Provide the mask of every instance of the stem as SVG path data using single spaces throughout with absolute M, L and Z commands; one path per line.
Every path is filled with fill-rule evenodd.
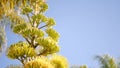
M 31 42 L 26 38 L 25 38 L 28 43 L 31 44 Z
M 31 13 L 32 15 L 36 15 L 32 12 Z
M 20 57 L 16 59 L 20 60 L 18 61 L 21 61 Z
M 32 25 L 33 27 L 37 27 L 34 25 L 37 23 L 33 23 L 32 22 L 30 18 L 29 14 L 25 15 L 27 16 L 30 23 L 32 23 Z
M 45 25 L 40 27 L 37 29 L 41 29 L 49 25 L 47 24 Z
M 35 48 L 40 44 L 35 44 L 34 48 Z
M 36 37 L 34 36 L 31 40 L 32 47 L 34 47 L 35 43 L 34 45 L 34 41 Z
M 16 58 L 24 65 L 26 65 L 24 63 L 24 59 L 22 57 L 18 57 L 20 58 Z
M 32 23 L 30 17 L 28 13 L 27 15 L 28 19 L 30 23 Z
M 44 55 L 45 55 L 45 54 L 47 51 L 48 50 L 44 50 L 43 52 L 37 55 L 37 56 Z

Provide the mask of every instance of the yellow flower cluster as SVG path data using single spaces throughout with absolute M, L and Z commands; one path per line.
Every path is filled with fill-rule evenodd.
M 43 56 L 37 57 L 33 60 L 26 63 L 24 67 L 25 68 L 68 68 L 68 64 L 66 58 L 64 58 L 64 57 L 60 55 L 55 54 L 53 55 L 51 56 L 53 57 L 48 57 L 50 58 Z

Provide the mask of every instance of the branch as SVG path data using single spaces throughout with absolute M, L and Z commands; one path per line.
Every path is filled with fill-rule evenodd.
M 47 54 L 44 54 L 48 51 L 46 50 L 42 51 L 44 52 L 38 54 L 37 56 L 44 55 L 45 56 Z
M 28 13 L 27 16 L 30 23 L 32 23 L 30 19 L 30 17 Z
M 24 61 L 23 63 L 24 59 L 23 61 L 22 57 L 18 57 L 20 58 L 16 58 L 24 65 Z
M 26 37 L 25 39 L 30 45 L 31 43 Z
M 34 46 L 34 41 L 36 37 L 34 35 L 31 40 L 31 44 L 33 48 Z
M 31 20 L 29 14 L 27 14 L 27 16 L 29 20 L 30 24 L 31 22 L 32 24 L 32 27 L 37 27 L 35 26 L 36 22 L 36 21 L 32 23 L 32 21 Z M 32 15 L 36 15 L 35 14 L 31 12 Z
M 37 29 L 41 29 L 49 25 L 47 24 L 45 25 L 40 27 Z
M 35 48 L 40 44 L 36 43 L 38 44 L 35 44 L 34 48 Z
M 16 59 L 20 60 L 18 61 L 21 61 L 21 58 L 20 57 Z
M 32 12 L 31 13 L 32 15 L 36 15 Z

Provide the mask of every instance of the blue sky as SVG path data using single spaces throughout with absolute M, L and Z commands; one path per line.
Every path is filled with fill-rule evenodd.
M 110 54 L 110 55 L 115 57 L 116 58 L 120 58 L 120 48 L 119 50 L 120 44 L 120 0 L 48 0 L 49 9 L 46 13 L 47 16 L 55 18 L 55 19 L 57 23 L 55 27 L 55 28 L 60 34 L 61 35 L 59 44 L 61 48 L 60 54 L 64 55 L 68 60 L 70 65 L 79 64 L 77 65 L 86 64 L 89 66 L 94 67 L 97 65 L 96 60 L 93 59 L 95 55 Z M 16 35 L 15 36 L 7 26 L 6 30 L 8 39 L 8 45 L 9 45 L 22 39 L 20 36 Z M 0 57 L 0 67 L 3 68 L 6 66 L 6 65 L 19 63 L 18 61 L 7 59 L 4 54 L 3 56 Z

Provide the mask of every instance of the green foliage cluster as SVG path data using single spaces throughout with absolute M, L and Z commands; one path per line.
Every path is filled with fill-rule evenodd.
M 0 17 L 2 20 L 2 16 L 4 16 L 9 19 L 11 26 L 12 31 L 17 34 L 21 35 L 26 41 L 20 41 L 16 43 L 10 45 L 10 47 L 8 47 L 7 54 L 8 57 L 12 59 L 16 59 L 20 61 L 23 65 L 24 68 L 68 68 L 68 64 L 66 58 L 65 58 L 62 56 L 56 54 L 58 51 L 59 53 L 60 48 L 58 44 L 58 41 L 60 36 L 58 32 L 54 29 L 53 28 L 53 27 L 56 23 L 54 19 L 55 18 L 47 17 L 44 14 L 48 7 L 47 3 L 43 0 L 0 0 Z M 1 11 L 2 8 L 3 11 Z M 55 54 L 57 55 L 54 55 Z
M 37 39 L 38 43 L 38 44 L 42 45 L 43 49 L 41 55 L 46 55 L 58 52 L 59 51 L 59 47 L 57 43 L 50 37 L 46 37 L 48 38 L 39 38 Z
M 87 68 L 87 66 L 86 65 L 82 65 L 82 66 L 79 67 L 81 68 Z
M 97 59 L 99 63 L 100 64 L 96 67 L 93 68 L 120 68 L 120 63 L 119 59 L 115 59 L 115 58 L 107 54 L 105 54 L 101 56 L 99 55 L 95 56 L 95 59 Z M 75 66 L 71 66 L 71 68 L 92 68 L 94 67 L 89 67 L 85 65 L 77 66 L 79 65 L 73 65 Z
M 32 39 L 34 36 L 38 38 L 45 36 L 44 35 L 44 31 L 40 30 L 36 28 L 31 28 L 33 27 L 26 29 L 21 32 L 22 36 L 26 38 Z
M 68 68 L 68 63 L 65 62 L 67 62 L 66 58 L 62 57 L 64 56 L 58 55 L 55 54 L 50 60 L 54 67 L 57 68 Z
M 47 60 L 49 59 L 43 56 L 41 56 L 34 59 L 35 60 L 29 61 L 29 62 L 25 64 L 24 68 L 56 68 L 49 62 L 51 61 Z
M 14 59 L 18 59 L 16 58 L 21 59 L 23 57 L 31 57 L 36 55 L 34 48 L 30 47 L 30 45 L 28 43 L 24 42 L 19 42 L 15 44 L 13 44 L 11 45 L 8 50 L 9 54 L 8 52 L 8 57 Z
M 64 59 L 64 57 L 60 55 L 55 54 L 51 57 L 47 58 L 45 56 L 35 57 L 34 57 L 30 59 L 36 58 L 34 60 L 30 61 L 29 62 L 25 64 L 25 68 L 68 68 L 68 63 L 66 63 L 67 61 L 65 57 Z M 34 67 L 34 65 L 35 65 L 35 66 Z
M 96 56 L 96 59 L 98 59 L 100 63 L 100 68 L 119 68 L 118 64 L 117 63 L 114 58 L 108 55 L 104 55 L 102 56 Z
M 53 28 L 50 28 L 46 29 L 46 32 L 48 35 L 49 36 L 55 40 L 56 41 L 58 41 L 59 35 Z

